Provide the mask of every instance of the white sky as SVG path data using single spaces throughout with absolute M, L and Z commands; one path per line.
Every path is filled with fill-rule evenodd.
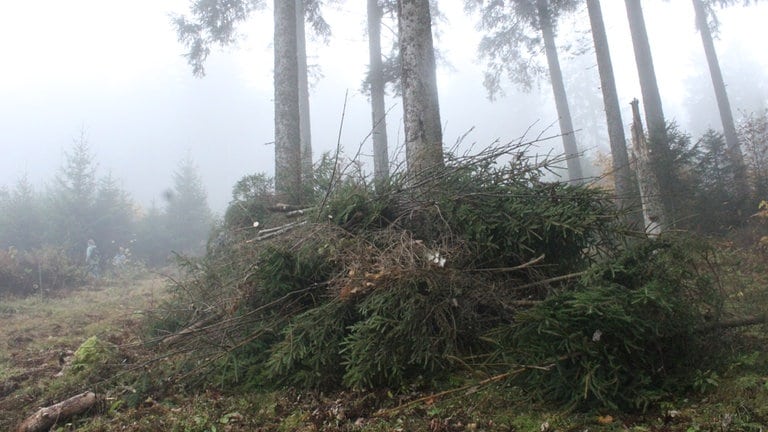
M 273 134 L 272 93 L 271 9 L 260 12 L 247 25 L 249 31 L 239 45 L 211 55 L 206 79 L 193 79 L 167 14 L 186 10 L 188 0 L 41 0 L 0 2 L 0 51 L 3 56 L 0 80 L 0 185 L 11 187 L 25 172 L 41 189 L 54 175 L 72 141 L 84 128 L 102 174 L 111 171 L 140 204 L 146 205 L 171 185 L 171 172 L 187 152 L 197 162 L 208 188 L 210 204 L 218 212 L 224 208 L 235 180 L 254 171 L 273 171 L 272 138 Z M 517 95 L 511 85 L 506 97 L 491 105 L 482 86 L 482 67 L 474 59 L 480 35 L 475 32 L 473 20 L 463 16 L 462 0 L 444 0 L 440 5 L 450 22 L 442 24 L 439 46 L 454 69 L 439 71 L 440 100 L 447 146 L 472 126 L 478 127 L 469 138 L 482 144 L 499 138 L 506 142 L 519 136 L 527 125 L 538 119 L 545 126 L 556 120 L 547 82 L 536 95 Z M 345 90 L 350 93 L 342 141 L 347 153 L 353 154 L 368 132 L 370 119 L 366 98 L 358 92 L 367 61 L 364 2 L 352 0 L 325 13 L 335 33 L 328 46 L 314 44 L 309 48 L 310 60 L 321 66 L 323 76 L 315 85 L 311 98 L 315 156 L 335 147 Z M 688 0 L 645 0 L 644 7 L 656 68 L 668 118 L 684 116 L 685 77 L 707 69 L 701 59 L 701 44 Z M 768 3 L 747 8 L 735 7 L 720 13 L 723 21 L 721 47 L 749 44 L 751 55 L 767 69 Z M 624 9 L 621 0 L 602 0 L 623 107 L 639 93 Z M 395 107 L 388 122 L 393 149 L 400 134 L 399 100 L 388 102 Z M 560 30 L 565 35 L 572 26 L 587 28 L 586 16 Z

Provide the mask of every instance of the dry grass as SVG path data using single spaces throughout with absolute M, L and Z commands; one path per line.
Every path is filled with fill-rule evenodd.
M 65 378 L 56 376 L 62 370 L 62 366 L 83 341 L 93 336 L 127 349 L 138 344 L 144 311 L 154 308 L 166 293 L 165 280 L 158 278 L 139 279 L 131 285 L 106 281 L 64 293 L 56 298 L 45 298 L 5 299 L 0 302 L 0 390 L 0 430 L 9 430 L 23 417 L 30 414 L 39 407 L 51 403 L 58 392 L 73 391 L 77 383 L 68 382 L 64 384 Z

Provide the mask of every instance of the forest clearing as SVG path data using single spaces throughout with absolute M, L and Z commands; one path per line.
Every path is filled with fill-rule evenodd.
M 82 88 L 65 81 L 51 87 L 87 101 L 91 90 L 109 136 L 92 148 L 85 123 L 69 148 L 42 188 L 25 172 L 12 187 L 0 184 L 0 431 L 27 432 L 413 431 L 436 432 L 737 431 L 766 432 L 768 419 L 768 92 L 758 55 L 764 54 L 754 35 L 722 63 L 717 54 L 719 34 L 733 33 L 766 5 L 745 0 L 698 0 L 670 9 L 642 0 L 603 2 L 596 0 L 523 0 L 505 1 L 369 0 L 364 3 L 323 0 L 178 0 L 178 9 L 161 17 L 175 38 L 173 55 L 183 57 L 196 77 L 220 75 L 215 51 L 236 47 L 247 32 L 267 36 L 271 60 L 254 50 L 246 57 L 272 77 L 238 96 L 271 108 L 237 110 L 235 92 L 207 86 L 199 104 L 187 99 L 183 107 L 160 102 L 161 74 L 180 84 L 178 71 L 150 66 L 155 37 L 140 55 L 148 99 L 126 82 L 123 94 L 98 90 L 96 75 L 119 87 L 115 73 L 93 72 Z M 701 55 L 688 65 L 704 79 L 687 89 L 686 123 L 668 111 L 671 72 L 656 73 L 674 59 L 657 57 L 659 44 L 678 46 L 675 58 L 690 50 L 679 37 L 700 35 Z M 174 142 L 202 141 L 216 158 L 217 179 L 232 189 L 215 209 L 208 206 L 208 187 L 190 149 L 166 178 L 155 172 Z M 340 63 L 369 59 L 365 67 L 329 78 L 345 86 L 342 107 L 327 95 L 309 101 L 314 85 L 326 77 L 315 62 L 319 47 Z M 79 63 L 68 48 L 85 46 L 131 17 L 114 5 L 86 12 L 104 28 L 81 31 L 87 41 L 61 42 L 62 63 Z M 479 76 L 445 80 L 452 47 L 471 50 Z M 130 180 L 152 190 L 154 199 L 137 202 L 109 166 L 99 170 L 96 155 L 124 165 Z M 510 112 L 477 110 L 471 101 L 485 91 L 490 100 L 502 98 L 509 85 L 517 87 Z M 29 141 L 5 137 L 14 168 L 50 166 L 40 151 L 32 159 L 15 152 Z M 492 138 L 473 138 L 474 124 L 457 136 L 448 123 L 483 120 Z M 151 127 L 106 109 L 108 102 L 152 117 Z M 13 107 L 47 106 L 55 95 L 34 99 L 37 83 Z M 61 110 L 50 120 L 19 123 L 24 133 L 68 120 Z M 366 48 L 333 32 L 359 25 Z M 549 82 L 553 94 L 535 102 L 522 94 Z M 461 89 L 461 99 L 442 99 L 439 79 Z M 39 34 L 66 33 L 79 26 L 50 12 L 69 29 L 44 28 Z M 159 127 L 167 122 L 184 138 L 163 138 Z M 625 79 L 630 51 L 638 80 Z M 674 25 L 659 25 L 667 10 L 677 11 Z M 737 65 L 738 81 L 724 75 L 721 66 Z M 153 1 L 138 7 L 142 27 Z M 113 61 L 87 49 L 83 58 Z M 8 114 L 0 133 L 17 127 Z M 220 122 L 226 133 L 202 134 Z M 350 103 L 357 96 L 367 100 L 365 110 Z M 235 150 L 233 142 L 248 141 L 249 151 Z M 349 139 L 347 123 L 364 130 Z M 623 22 L 626 37 L 616 37 L 616 23 Z M 311 118 L 327 132 L 313 135 Z M 742 8 L 739 23 L 727 17 Z M 113 44 L 111 54 L 127 51 Z

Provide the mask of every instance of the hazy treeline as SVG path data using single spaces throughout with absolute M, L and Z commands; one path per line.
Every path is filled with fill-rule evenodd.
M 0 191 L 0 252 L 4 255 L 0 267 L 21 266 L 20 270 L 24 271 L 24 260 L 32 263 L 44 261 L 41 256 L 52 253 L 75 268 L 84 264 L 87 240 L 94 239 L 99 249 L 102 268 L 106 270 L 121 247 L 126 250 L 131 260 L 152 266 L 164 265 L 173 251 L 188 254 L 202 253 L 213 222 L 213 216 L 207 204 L 206 193 L 196 167 L 189 157 L 182 160 L 173 172 L 173 185 L 163 190 L 163 205 L 143 209 L 134 202 L 119 180 L 109 173 L 99 174 L 85 137 L 81 136 L 66 153 L 64 163 L 42 190 L 36 190 L 25 175 L 12 187 L 3 187 Z M 7 283 L 0 279 L 0 288 Z
M 669 124 L 667 130 L 670 153 L 668 158 L 661 161 L 672 181 L 670 190 L 664 191 L 671 197 L 674 204 L 671 215 L 676 227 L 706 234 L 723 234 L 746 223 L 757 210 L 760 202 L 768 198 L 768 111 L 743 116 L 738 122 L 737 128 L 744 155 L 748 194 L 742 195 L 737 184 L 738 168 L 729 157 L 727 144 L 723 133 L 710 129 L 698 137 L 680 129 L 675 123 Z M 610 172 L 606 162 L 605 171 Z

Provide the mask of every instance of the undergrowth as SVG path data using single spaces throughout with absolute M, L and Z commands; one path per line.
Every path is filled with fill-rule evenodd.
M 84 269 L 76 264 L 72 258 L 68 256 L 63 248 L 51 247 L 45 247 L 27 251 L 21 251 L 11 247 L 0 251 L 0 297 L 10 295 L 23 297 L 32 295 L 47 296 L 83 284 L 86 280 L 86 275 Z

